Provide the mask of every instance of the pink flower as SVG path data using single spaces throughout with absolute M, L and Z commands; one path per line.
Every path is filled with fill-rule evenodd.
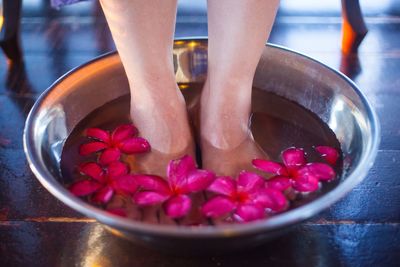
M 272 173 L 276 175 L 266 181 L 267 188 L 272 188 L 283 191 L 292 186 L 296 190 L 302 192 L 310 192 L 318 190 L 320 180 L 328 181 L 335 177 L 335 172 L 329 165 L 322 163 L 307 163 L 303 149 L 293 148 L 288 148 L 282 154 L 283 164 L 267 160 L 259 159 L 252 160 L 253 166 L 268 173 Z
M 96 163 L 91 162 L 89 163 L 85 163 L 80 166 L 80 173 L 91 178 L 91 179 L 79 181 L 72 184 L 69 188 L 70 192 L 79 197 L 91 195 L 91 199 L 93 202 L 102 204 L 107 203 L 111 199 L 115 192 L 129 194 L 135 193 L 137 189 L 137 185 L 135 181 L 135 176 L 128 174 L 128 168 L 124 163 L 118 162 L 112 162 L 106 169 L 102 169 L 102 167 Z
M 109 208 L 111 209 L 107 209 L 106 211 L 114 215 L 122 217 L 127 217 L 127 214 L 125 209 L 121 208 Z
M 202 208 L 202 213 L 207 217 L 215 218 L 233 212 L 236 220 L 246 222 L 264 218 L 266 209 L 270 209 L 274 211 L 282 211 L 287 207 L 288 203 L 283 193 L 275 189 L 265 188 L 264 179 L 256 174 L 250 172 L 242 171 L 239 175 L 237 181 L 230 177 L 219 177 L 209 186 L 207 190 L 218 194 L 205 203 Z
M 150 150 L 150 145 L 146 139 L 136 136 L 138 132 L 136 128 L 132 125 L 126 124 L 118 127 L 111 133 L 98 128 L 90 128 L 86 130 L 86 136 L 95 140 L 84 144 L 80 145 L 79 153 L 84 156 L 94 153 L 102 151 L 98 161 L 103 165 L 107 165 L 114 161 L 118 161 L 122 153 L 130 154 L 146 152 Z
M 331 147 L 327 146 L 318 146 L 314 148 L 329 164 L 334 165 L 335 165 L 339 157 L 339 154 L 337 150 Z
M 215 178 L 215 175 L 211 172 L 204 170 L 197 169 L 194 160 L 189 156 L 185 156 L 180 159 L 173 160 L 169 163 L 167 171 L 168 181 L 158 176 L 150 175 L 136 175 L 137 182 L 143 191 L 139 192 L 134 196 L 134 200 L 138 205 L 145 206 L 154 205 L 163 203 L 163 208 L 166 214 L 172 218 L 180 218 L 186 215 L 191 210 L 191 199 L 189 196 L 190 193 L 201 191 L 206 189 L 212 182 Z

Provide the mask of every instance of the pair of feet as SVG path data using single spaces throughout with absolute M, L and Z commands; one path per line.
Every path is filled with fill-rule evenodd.
M 159 88 L 148 88 L 154 86 L 151 82 L 145 85 L 131 84 L 132 89 L 131 100 L 131 115 L 133 122 L 138 128 L 142 136 L 148 140 L 152 147 L 152 152 L 138 157 L 140 171 L 164 176 L 166 166 L 171 159 L 175 159 L 187 154 L 195 157 L 196 141 L 201 151 L 202 163 L 202 168 L 211 170 L 218 175 L 225 175 L 236 176 L 240 170 L 254 170 L 251 165 L 252 159 L 268 157 L 254 141 L 249 126 L 249 119 L 251 108 L 251 85 L 243 85 L 244 88 L 238 88 L 231 90 L 230 86 L 238 86 L 238 84 L 226 85 L 226 90 L 213 90 L 206 81 L 200 99 L 193 109 L 188 113 L 184 97 L 174 81 L 168 84 L 154 83 Z M 140 92 L 146 92 L 145 95 L 135 93 L 138 86 L 146 86 L 145 90 L 141 88 Z M 243 89 L 243 94 L 229 92 L 241 92 Z

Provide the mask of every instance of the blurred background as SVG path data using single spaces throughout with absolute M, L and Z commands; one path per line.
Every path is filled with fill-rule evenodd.
M 361 0 L 360 4 L 369 32 L 361 44 L 359 51 L 359 57 L 348 56 L 344 59 L 341 50 L 341 34 L 342 17 L 340 0 L 282 0 L 274 27 L 269 42 L 285 46 L 311 56 L 323 62 L 336 69 L 340 69 L 359 84 L 361 88 L 372 90 L 379 85 L 379 79 L 370 78 L 376 76 L 384 79 L 383 64 L 395 64 L 389 61 L 383 62 L 382 57 L 389 57 L 394 54 L 398 55 L 399 51 L 392 47 L 400 42 L 397 37 L 400 24 L 400 0 Z M 59 77 L 69 70 L 97 56 L 114 49 L 114 45 L 98 2 L 94 1 L 83 2 L 56 10 L 50 7 L 49 0 L 24 0 L 22 8 L 21 27 L 20 37 L 25 65 L 31 88 L 29 90 L 34 93 L 40 93 Z M 179 0 L 178 14 L 176 29 L 176 37 L 191 36 L 207 36 L 206 0 Z M 7 65 L 3 54 L 0 54 L 0 75 L 7 75 Z M 369 69 L 363 68 L 364 61 L 373 61 L 368 63 Z M 386 41 L 394 38 L 394 44 Z

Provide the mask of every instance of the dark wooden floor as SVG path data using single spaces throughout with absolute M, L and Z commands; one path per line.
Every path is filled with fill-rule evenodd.
M 345 73 L 357 83 L 376 109 L 382 125 L 382 141 L 376 162 L 365 181 L 358 186 L 346 197 L 331 208 L 282 237 L 253 251 L 220 256 L 213 255 L 194 258 L 183 255 L 173 256 L 137 246 L 109 234 L 97 223 L 73 211 L 58 201 L 41 186 L 29 169 L 22 149 L 22 132 L 26 116 L 38 95 L 60 76 L 72 68 L 114 48 L 103 17 L 94 3 L 85 3 L 59 11 L 49 9 L 45 1 L 25 1 L 22 25 L 22 41 L 26 68 L 8 71 L 4 56 L 0 56 L 0 266 L 331 266 L 399 266 L 400 262 L 400 75 L 400 4 L 393 1 L 382 1 L 381 5 L 372 1 L 365 1 L 369 6 L 366 10 L 369 33 L 360 48 L 359 57 L 343 57 L 340 51 L 340 15 L 338 9 L 317 9 L 296 11 L 291 5 L 296 1 L 283 1 L 283 6 L 272 33 L 270 42 L 280 44 L 307 54 Z M 205 10 L 194 11 L 183 6 L 178 17 L 176 36 L 207 35 Z

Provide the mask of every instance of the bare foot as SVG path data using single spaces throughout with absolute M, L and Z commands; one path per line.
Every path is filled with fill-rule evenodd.
M 256 158 L 269 158 L 266 154 L 255 141 L 250 130 L 251 93 L 249 95 L 249 88 L 244 88 L 250 85 L 243 84 L 243 90 L 231 90 L 234 92 L 239 92 L 244 91 L 243 95 L 235 93 L 229 93 L 229 90 L 222 90 L 225 95 L 218 95 L 218 90 L 211 91 L 207 81 L 202 92 L 200 118 L 200 141 L 202 156 L 202 167 L 213 171 L 218 175 L 229 175 L 235 177 L 242 170 L 258 172 L 252 165 L 252 160 Z M 238 84 L 224 84 L 227 86 L 238 87 Z
M 133 84 L 131 99 L 131 116 L 132 120 L 139 130 L 141 135 L 149 141 L 152 148 L 162 153 L 169 154 L 175 154 L 183 151 L 193 144 L 193 140 L 191 130 L 189 125 L 186 106 L 184 98 L 175 82 L 171 80 L 170 85 L 159 82 L 155 84 L 148 83 L 144 85 L 140 84 Z M 141 89 L 136 92 L 135 87 L 145 87 L 149 88 L 145 90 Z
M 248 137 L 241 143 L 235 147 L 222 149 L 214 146 L 204 139 L 203 138 L 201 142 L 202 160 L 203 168 L 208 169 L 214 171 L 218 176 L 225 175 L 236 177 L 239 172 L 243 170 L 251 171 L 257 173 L 262 174 L 252 166 L 252 160 L 256 158 L 262 158 L 264 159 L 269 158 L 254 140 L 250 132 L 248 132 Z
M 174 82 L 175 90 L 166 90 L 162 94 L 158 93 L 154 96 L 148 95 L 144 97 L 140 95 L 133 95 L 131 99 L 131 116 L 132 120 L 139 130 L 141 136 L 147 139 L 151 146 L 151 151 L 146 153 L 127 158 L 132 170 L 142 173 L 152 174 L 166 177 L 166 171 L 169 161 L 175 159 L 179 158 L 187 154 L 193 156 L 195 148 L 191 130 L 189 124 L 185 101 L 181 93 Z
M 131 118 L 141 135 L 148 140 L 151 146 L 151 151 L 147 153 L 125 156 L 124 161 L 129 164 L 132 173 L 143 173 L 157 175 L 166 178 L 167 168 L 168 164 L 171 160 L 179 158 L 185 155 L 190 155 L 194 157 L 195 148 L 191 130 L 188 119 L 187 110 L 184 98 L 174 80 L 164 81 L 150 79 L 150 80 L 140 84 L 134 83 L 131 92 Z M 162 210 L 161 206 L 156 206 L 152 207 L 145 207 L 142 209 L 144 221 L 164 224 L 175 224 L 176 222 L 166 216 Z M 142 88 L 145 86 L 147 90 L 134 90 L 138 86 Z
M 192 144 L 185 149 L 176 153 L 163 153 L 154 149 L 147 153 L 132 155 L 126 155 L 124 161 L 128 163 L 133 173 L 140 173 L 156 175 L 166 178 L 167 172 L 167 167 L 170 161 L 176 159 L 180 158 L 185 155 L 189 155 L 195 158 L 193 154 L 194 149 Z

